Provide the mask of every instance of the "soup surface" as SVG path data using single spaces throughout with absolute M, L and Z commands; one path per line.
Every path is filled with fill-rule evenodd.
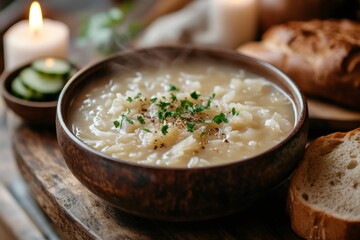
M 251 157 L 265 151 L 284 139 L 294 127 L 294 104 L 285 93 L 272 83 L 260 77 L 252 75 L 241 69 L 213 61 L 194 61 L 183 63 L 171 64 L 161 67 L 145 67 L 135 70 L 128 69 L 111 78 L 105 78 L 93 82 L 80 91 L 70 110 L 73 133 L 84 142 L 95 149 L 116 158 L 141 164 L 188 168 L 222 164 Z

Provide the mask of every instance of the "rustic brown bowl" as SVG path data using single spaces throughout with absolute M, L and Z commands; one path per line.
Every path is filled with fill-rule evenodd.
M 26 122 L 32 125 L 41 125 L 54 126 L 55 124 L 57 101 L 33 101 L 22 99 L 16 96 L 11 93 L 11 85 L 12 81 L 16 78 L 23 69 L 28 67 L 32 64 L 30 62 L 9 72 L 4 72 L 1 78 L 1 93 L 3 97 L 5 103 L 8 108 L 12 110 L 15 114 L 21 118 Z M 78 69 L 77 67 L 72 64 L 72 68 Z
M 296 86 L 288 77 L 270 65 L 231 51 L 188 47 L 157 47 L 124 52 L 114 55 L 81 70 L 64 88 L 59 98 L 57 111 L 56 126 L 58 142 L 68 167 L 81 183 L 99 197 L 116 207 L 126 212 L 147 218 L 171 221 L 189 221 L 210 219 L 231 214 L 247 206 L 286 180 L 292 172 L 303 155 L 307 139 L 308 127 L 308 115 L 306 102 Z M 123 69 L 149 65 L 165 64 L 172 61 L 185 61 L 189 58 L 203 58 L 201 57 L 218 59 L 233 64 L 264 77 L 278 85 L 291 97 L 295 104 L 296 118 L 295 127 L 287 138 L 277 145 L 263 153 L 251 158 L 227 164 L 192 169 L 184 168 L 169 168 L 140 165 L 113 158 L 93 149 L 85 144 L 73 134 L 68 110 L 79 89 L 101 77 L 110 77 Z

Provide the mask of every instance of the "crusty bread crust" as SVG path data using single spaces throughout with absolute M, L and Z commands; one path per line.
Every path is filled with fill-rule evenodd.
M 251 42 L 239 47 L 238 51 L 244 54 L 267 61 L 277 67 L 292 78 L 298 85 L 305 94 L 322 98 L 356 109 L 360 109 L 360 24 L 349 20 L 314 20 L 306 22 L 290 22 L 285 24 L 274 26 L 264 33 L 260 42 Z
M 316 139 L 310 144 L 306 150 L 304 158 L 299 165 L 291 179 L 287 202 L 287 211 L 290 217 L 292 227 L 295 232 L 300 236 L 307 239 L 326 239 L 330 240 L 335 239 L 360 239 L 360 215 L 358 219 L 348 219 L 344 217 L 342 218 L 331 213 L 319 209 L 307 201 L 307 196 L 303 195 L 301 187 L 303 181 L 307 181 L 307 170 L 314 167 L 314 162 L 319 160 L 312 155 L 314 151 L 320 152 L 326 154 L 332 151 L 337 146 L 343 143 L 344 139 L 347 139 L 355 134 L 360 140 L 360 128 L 359 128 L 347 133 L 335 133 Z M 322 174 L 322 169 L 315 169 L 319 175 Z M 339 159 L 339 161 L 346 160 L 344 159 Z

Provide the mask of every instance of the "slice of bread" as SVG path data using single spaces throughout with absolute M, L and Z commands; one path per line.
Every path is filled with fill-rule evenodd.
M 360 239 L 360 128 L 344 133 L 335 133 L 315 139 L 308 147 L 303 160 L 299 165 L 291 179 L 287 202 L 287 210 L 290 216 L 292 227 L 297 234 L 307 239 Z

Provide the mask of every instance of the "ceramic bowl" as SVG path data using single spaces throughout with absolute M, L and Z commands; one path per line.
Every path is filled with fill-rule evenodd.
M 195 221 L 216 218 L 234 213 L 247 206 L 286 180 L 293 171 L 303 155 L 307 139 L 308 127 L 308 114 L 306 102 L 296 85 L 283 73 L 266 63 L 244 56 L 232 51 L 194 47 L 157 47 L 118 53 L 83 69 L 65 86 L 59 98 L 57 111 L 56 126 L 58 142 L 64 158 L 70 170 L 82 184 L 99 197 L 114 206 L 128 213 L 147 218 L 170 221 Z M 110 77 L 128 66 L 141 66 L 151 61 L 151 64 L 164 63 L 176 60 L 186 61 L 186 59 L 199 57 L 213 58 L 233 64 L 264 77 L 276 84 L 286 92 L 294 102 L 296 114 L 295 126 L 288 137 L 275 146 L 263 153 L 248 159 L 226 164 L 208 167 L 194 168 L 168 168 L 142 165 L 128 162 L 110 157 L 88 146 L 74 135 L 69 118 L 69 108 L 79 89 L 96 80 L 100 77 Z
M 8 108 L 10 109 L 18 116 L 26 122 L 32 125 L 43 125 L 54 126 L 55 124 L 56 109 L 57 105 L 57 100 L 51 101 L 36 101 L 26 100 L 18 97 L 11 93 L 11 85 L 12 83 L 22 70 L 30 66 L 31 62 L 19 67 L 12 71 L 4 72 L 1 78 L 1 93 L 5 103 Z M 71 64 L 74 69 L 78 69 L 75 65 Z

